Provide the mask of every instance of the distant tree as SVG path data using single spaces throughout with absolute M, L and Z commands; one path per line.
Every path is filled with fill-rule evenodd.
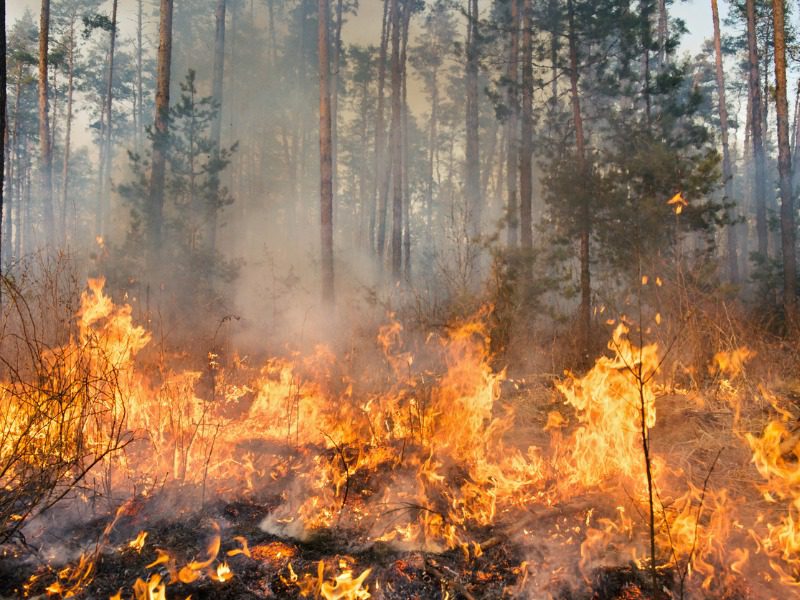
M 778 164 L 781 205 L 780 215 L 781 219 L 781 244 L 783 264 L 783 306 L 788 327 L 791 332 L 798 333 L 797 294 L 796 226 L 791 178 L 791 159 L 789 143 L 789 124 L 787 94 L 786 56 L 784 12 L 784 0 L 773 0 L 773 13 L 775 52 L 775 71 L 776 87 L 775 92 L 778 147 Z
M 506 96 L 508 113 L 506 125 L 507 134 L 506 166 L 507 194 L 506 209 L 507 245 L 512 248 L 517 246 L 519 238 L 519 211 L 518 204 L 519 144 L 520 140 L 519 123 L 519 48 L 520 14 L 519 6 L 520 0 L 510 0 L 509 28 L 510 32 L 509 38 L 508 61 L 506 71 L 507 98 Z
M 466 14 L 467 22 L 465 76 L 465 123 L 466 131 L 464 188 L 467 213 L 470 225 L 470 235 L 474 237 L 481 233 L 481 223 L 483 211 L 481 193 L 481 180 L 479 138 L 479 66 L 481 41 L 479 37 L 479 13 L 477 0 L 467 0 L 467 9 Z
M 385 251 L 388 198 L 388 189 L 390 169 L 389 161 L 385 160 L 388 155 L 385 139 L 385 84 L 389 37 L 391 28 L 390 7 L 393 0 L 384 0 L 382 27 L 378 64 L 378 102 L 375 133 L 375 171 L 374 192 L 377 214 L 375 228 L 375 243 L 376 253 L 381 264 Z
M 520 190 L 519 210 L 520 214 L 520 242 L 523 250 L 529 251 L 533 248 L 532 227 L 532 192 L 533 188 L 532 167 L 533 137 L 533 108 L 532 27 L 532 0 L 522 0 L 522 35 L 521 58 L 522 63 L 521 122 L 521 137 L 519 158 Z
M 3 255 L 7 269 L 14 257 L 19 258 L 23 250 L 22 230 L 30 226 L 30 219 L 24 219 L 25 215 L 30 216 L 30 204 L 23 201 L 30 196 L 30 171 L 32 162 L 31 147 L 37 136 L 38 126 L 38 102 L 36 78 L 38 31 L 30 12 L 26 12 L 12 27 L 7 40 L 6 67 L 8 102 L 11 108 L 9 113 L 7 155 L 5 164 L 6 178 L 6 194 L 4 198 L 4 216 Z M 25 243 L 30 244 L 31 240 L 26 238 Z
M 733 176 L 728 137 L 729 124 L 726 98 L 719 16 L 717 0 L 711 0 L 715 61 L 715 68 L 722 153 L 722 173 L 726 200 L 733 203 Z M 727 240 L 728 276 L 731 282 L 738 283 L 739 279 L 738 256 L 737 258 L 738 245 L 736 237 L 736 227 L 732 224 L 726 230 Z M 728 218 L 732 223 L 735 219 L 735 215 L 731 213 Z
M 148 262 L 148 272 L 155 273 L 159 264 L 162 240 L 162 219 L 164 200 L 165 169 L 169 121 L 169 99 L 172 35 L 173 0 L 161 0 L 160 8 L 157 89 L 155 107 L 155 119 L 152 140 L 152 157 L 149 187 L 149 199 L 147 217 L 147 242 L 151 258 Z
M 67 237 L 67 208 L 70 185 L 70 162 L 72 150 L 72 129 L 74 110 L 74 94 L 76 86 L 76 71 L 80 57 L 78 45 L 80 38 L 77 34 L 76 28 L 80 20 L 96 10 L 97 0 L 63 0 L 51 6 L 56 29 L 60 32 L 61 38 L 60 43 L 66 56 L 65 64 L 67 72 L 67 78 L 65 128 L 62 155 L 61 180 L 60 187 L 59 239 L 62 244 L 66 243 Z
M 758 255 L 765 261 L 768 257 L 768 233 L 766 196 L 767 192 L 766 157 L 763 136 L 763 124 L 764 116 L 760 74 L 759 55 L 756 26 L 756 17 L 755 0 L 746 0 L 747 43 L 749 70 L 749 93 L 748 104 L 750 108 L 750 136 L 755 167 L 754 190 L 754 202 L 756 209 L 756 226 Z
M 392 279 L 396 282 L 400 280 L 402 263 L 402 207 L 403 199 L 402 195 L 401 122 L 402 101 L 401 90 L 401 68 L 400 49 L 401 27 L 399 0 L 391 0 L 390 14 L 391 30 L 391 111 L 390 144 L 392 191 L 392 225 L 391 248 L 391 265 Z
M 332 305 L 334 301 L 333 225 L 333 199 L 331 131 L 331 110 L 329 44 L 328 35 L 328 0 L 318 0 L 318 40 L 319 76 L 319 137 L 320 159 L 320 205 L 322 288 L 322 299 L 325 304 Z
M 218 161 L 220 156 L 224 72 L 225 40 L 226 0 L 217 0 L 215 12 L 215 33 L 214 56 L 212 79 L 212 98 L 217 107 L 216 116 L 212 124 L 211 135 L 213 147 L 212 152 Z M 216 236 L 217 224 L 216 220 L 217 210 L 209 210 L 207 217 L 208 225 L 207 243 L 209 251 L 214 252 L 216 248 Z M 210 182 L 213 187 L 219 188 L 220 182 L 215 178 Z M 208 208 L 212 209 L 210 203 Z
M 41 5 L 39 33 L 39 73 L 38 92 L 39 104 L 40 188 L 41 200 L 43 208 L 46 244 L 53 244 L 55 240 L 55 233 L 53 207 L 52 170 L 52 149 L 50 133 L 48 97 L 48 72 L 50 17 L 50 0 L 42 0 Z
M 428 242 L 431 246 L 435 238 L 434 215 L 441 211 L 434 211 L 434 205 L 438 203 L 438 188 L 435 174 L 442 142 L 440 138 L 441 105 L 443 93 L 443 85 L 448 69 L 447 63 L 452 59 L 456 35 L 456 23 L 450 4 L 444 0 L 437 0 L 427 10 L 416 45 L 411 48 L 409 59 L 422 83 L 430 105 L 427 142 L 427 159 L 424 184 L 425 188 L 425 217 Z
M 5 178 L 6 150 L 8 146 L 8 136 L 6 110 L 6 98 L 7 72 L 6 49 L 6 31 L 5 12 L 5 10 L 0 18 L 0 25 L 2 25 L 2 33 L 0 36 L 0 58 L 2 70 L 2 88 L 0 88 L 0 132 L 2 136 L 3 149 L 0 155 L 0 193 L 0 278 L 3 274 L 3 233 L 2 228 L 3 218 Z
M 214 281 L 229 279 L 233 273 L 207 239 L 212 236 L 221 210 L 233 202 L 227 189 L 219 185 L 220 177 L 229 164 L 237 146 L 218 148 L 213 132 L 214 124 L 218 118 L 219 106 L 211 96 L 198 97 L 194 70 L 190 71 L 180 86 L 181 94 L 168 113 L 169 129 L 161 144 L 165 159 L 165 201 L 162 212 L 164 228 L 169 234 L 162 243 L 162 270 L 175 291 L 189 303 L 197 303 L 199 298 L 214 298 Z M 137 264 L 119 267 L 124 276 L 139 281 L 142 264 L 143 222 L 148 213 L 149 187 L 148 174 L 152 172 L 152 153 L 143 155 L 130 153 L 133 180 L 119 186 L 120 193 L 130 208 L 131 223 L 125 248 L 121 254 Z M 152 142 L 159 134 L 154 127 L 147 130 Z
M 587 153 L 579 86 L 578 36 L 575 20 L 574 0 L 567 0 L 567 20 L 569 63 L 570 97 L 576 147 L 576 172 L 579 182 L 576 188 L 579 211 L 578 223 L 580 246 L 579 256 L 580 272 L 579 341 L 583 360 L 588 362 L 590 358 L 591 322 L 590 240 L 592 229 L 592 213 L 590 203 L 588 183 L 591 179 L 587 161 Z

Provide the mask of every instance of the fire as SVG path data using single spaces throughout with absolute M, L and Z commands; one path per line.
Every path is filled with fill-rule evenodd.
M 575 552 L 575 571 L 588 580 L 594 569 L 630 563 L 645 569 L 650 558 L 647 542 L 648 483 L 643 448 L 661 414 L 666 387 L 657 382 L 663 354 L 655 344 L 632 343 L 627 325 L 617 324 L 605 355 L 583 376 L 570 374 L 554 383 L 561 408 L 545 407 L 538 422 L 540 447 L 514 434 L 517 416 L 511 402 L 501 396 L 506 374 L 493 368 L 486 323 L 491 307 L 422 340 L 409 336 L 393 318 L 377 335 L 378 361 L 348 372 L 330 349 L 320 346 L 311 354 L 267 359 L 259 368 L 238 364 L 235 375 L 215 356 L 213 393 L 203 389 L 203 373 L 163 367 L 156 376 L 137 359 L 146 352 L 152 336 L 134 323 L 130 306 L 116 306 L 103 289 L 103 280 L 91 280 L 81 299 L 76 336 L 45 356 L 76 395 L 89 377 L 106 406 L 90 419 L 73 414 L 69 434 L 80 435 L 85 453 L 110 446 L 113 434 L 124 435 L 122 447 L 98 460 L 95 473 L 106 475 L 111 490 L 164 479 L 184 487 L 187 506 L 201 509 L 207 497 L 254 496 L 268 489 L 281 499 L 260 525 L 268 533 L 305 539 L 319 531 L 340 528 L 364 547 L 380 542 L 402 550 L 441 552 L 454 549 L 467 565 L 488 558 L 485 531 L 585 497 L 588 504 L 573 517 L 552 522 L 547 530 L 525 525 L 524 536 L 538 535 Z M 657 561 L 709 589 L 737 573 L 750 573 L 757 558 L 768 557 L 772 578 L 796 586 L 800 557 L 800 432 L 788 424 L 792 413 L 784 408 L 781 419 L 767 425 L 760 436 L 746 435 L 765 501 L 781 510 L 742 526 L 741 497 L 707 478 L 702 487 L 664 449 L 651 457 Z M 238 559 L 268 561 L 289 575 L 281 579 L 308 598 L 370 599 L 368 568 L 355 577 L 351 564 L 332 577 L 321 560 L 315 574 L 295 574 L 299 546 L 264 540 L 251 548 L 242 535 L 223 542 L 222 527 L 213 521 L 207 546 L 189 561 L 174 551 L 156 547 L 145 568 L 158 570 L 132 584 L 134 600 L 166 599 L 167 587 L 204 581 L 220 585 L 232 580 Z M 96 556 L 88 553 L 72 566 L 63 568 L 46 591 L 64 597 L 77 594 L 94 579 Z M 752 352 L 741 348 L 715 354 L 713 370 L 734 389 Z M 31 408 L 18 405 L 19 389 L 0 382 L 0 406 L 9 415 L 0 427 L 21 429 L 32 415 Z M 56 432 L 43 428 L 33 460 L 43 462 Z M 121 547 L 143 553 L 152 550 L 146 530 Z M 535 585 L 536 575 L 521 567 L 519 587 Z M 128 508 L 122 506 L 104 534 L 104 540 Z
M 796 429 L 790 430 L 785 421 L 775 420 L 766 426 L 760 438 L 747 433 L 746 439 L 753 452 L 753 462 L 765 481 L 760 487 L 766 502 L 782 506 L 782 516 L 775 522 L 767 522 L 767 532 L 760 534 L 753 532 L 764 552 L 771 557 L 770 565 L 784 585 L 800 586 L 797 576 L 787 573 L 786 566 L 794 574 L 800 572 L 800 461 L 800 438 Z
M 146 583 L 140 578 L 133 584 L 134 600 L 166 600 L 166 585 L 162 582 L 161 577 L 157 574 L 152 574 Z
M 220 582 L 224 582 L 228 581 L 233 578 L 233 574 L 230 568 L 226 562 L 221 562 L 216 568 L 215 572 L 212 573 L 211 578 L 216 581 Z
M 128 543 L 128 547 L 133 549 L 137 552 L 141 552 L 144 546 L 148 533 L 145 531 L 140 531 L 136 538 L 132 540 Z
M 754 357 L 756 353 L 746 347 L 740 347 L 730 351 L 722 351 L 715 354 L 713 358 L 713 365 L 709 367 L 709 371 L 712 375 L 717 370 L 730 379 L 734 379 L 742 373 L 745 363 Z
M 305 597 L 322 598 L 326 600 L 365 600 L 372 597 L 367 588 L 363 586 L 372 569 L 367 569 L 354 579 L 351 570 L 346 568 L 332 580 L 325 580 L 325 561 L 319 561 L 316 576 L 305 574 L 301 579 L 296 576 L 290 564 L 289 568 L 291 579 L 300 589 L 301 596 Z
M 654 377 L 659 365 L 658 347 L 653 343 L 637 349 L 627 337 L 628 329 L 623 323 L 616 327 L 609 347 L 614 356 L 599 358 L 592 369 L 582 378 L 571 376 L 557 385 L 567 404 L 574 408 L 579 425 L 569 439 L 562 444 L 564 454 L 561 466 L 563 486 L 562 494 L 568 496 L 576 490 L 597 486 L 613 477 L 621 477 L 634 483 L 638 492 L 643 493 L 645 482 L 642 449 L 642 430 L 649 431 L 656 423 L 656 398 Z

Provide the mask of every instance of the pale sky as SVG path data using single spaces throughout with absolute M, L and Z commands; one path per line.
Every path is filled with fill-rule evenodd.
M 710 2 L 702 2 L 698 0 L 691 0 L 687 2 L 677 2 L 670 7 L 670 13 L 674 16 L 680 17 L 685 20 L 690 31 L 684 41 L 683 48 L 693 53 L 700 48 L 704 39 L 711 36 L 711 29 Z M 7 27 L 23 14 L 27 7 L 38 17 L 38 8 L 40 3 L 36 0 L 5 0 Z M 362 0 L 360 13 L 362 18 L 379 19 L 381 14 L 381 10 L 372 10 L 372 5 L 379 6 L 379 0 Z M 135 8 L 135 3 L 122 0 L 120 7 L 121 13 L 125 12 L 125 4 L 129 4 L 132 12 Z M 723 17 L 727 12 L 727 3 L 723 0 L 719 6 Z M 210 8 L 214 4 L 212 0 L 208 0 Z

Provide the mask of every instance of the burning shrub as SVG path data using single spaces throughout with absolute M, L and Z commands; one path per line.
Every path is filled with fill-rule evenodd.
M 24 295 L 8 281 L 5 289 L 12 311 L 7 316 L 4 345 L 16 351 L 1 354 L 3 378 L 0 382 L 0 543 L 7 541 L 32 516 L 42 513 L 75 490 L 91 470 L 100 465 L 131 440 L 125 429 L 126 398 L 128 393 L 126 365 L 132 355 L 147 342 L 148 337 L 141 328 L 130 328 L 130 308 L 117 309 L 101 291 L 103 281 L 90 281 L 90 292 L 82 295 L 82 308 L 79 315 L 80 334 L 66 345 L 51 347 L 38 338 L 36 323 Z

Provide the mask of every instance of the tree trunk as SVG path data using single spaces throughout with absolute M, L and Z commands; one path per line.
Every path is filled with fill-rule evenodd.
M 141 149 L 143 144 L 144 132 L 143 90 L 143 45 L 142 41 L 143 33 L 143 0 L 137 0 L 137 41 L 136 50 L 137 72 L 137 82 L 136 80 L 138 102 L 137 111 L 137 127 L 135 135 L 137 149 Z
M 433 200 L 434 178 L 434 165 L 437 157 L 438 135 L 438 122 L 439 102 L 438 79 L 438 65 L 433 67 L 431 78 L 431 112 L 429 128 L 429 140 L 427 174 L 426 199 L 426 222 L 430 239 L 433 239 Z
M 659 67 L 662 69 L 666 62 L 666 50 L 668 35 L 668 17 L 666 0 L 658 0 L 658 23 L 657 36 Z
M 507 202 L 506 211 L 507 233 L 507 245 L 512 248 L 517 246 L 519 237 L 518 190 L 519 135 L 518 128 L 518 70 L 517 65 L 519 58 L 519 19 L 518 0 L 510 0 L 510 31 L 509 54 L 507 72 L 508 85 L 507 92 L 507 101 L 509 113 L 507 123 L 507 147 L 506 164 Z
M 105 104 L 105 111 L 106 121 L 102 133 L 103 137 L 101 159 L 104 164 L 100 170 L 101 176 L 98 198 L 98 207 L 96 229 L 97 235 L 103 236 L 107 230 L 108 211 L 110 204 L 111 172 L 112 166 L 112 130 L 113 80 L 117 22 L 117 12 L 118 0 L 113 0 L 112 7 L 112 16 L 108 60 L 108 73 L 106 85 Z
M 54 220 L 52 190 L 52 148 L 50 142 L 50 130 L 48 118 L 48 61 L 50 0 L 42 0 L 41 5 L 39 39 L 39 49 L 38 110 L 40 154 L 40 182 L 46 240 L 47 245 L 54 243 Z
M 381 264 L 384 253 L 386 230 L 387 196 L 384 184 L 389 170 L 387 166 L 384 137 L 385 83 L 387 50 L 389 33 L 391 26 L 389 16 L 389 7 L 392 0 L 384 0 L 383 23 L 379 53 L 378 78 L 378 101 L 375 132 L 375 169 L 373 186 L 374 194 L 374 202 L 377 207 L 377 224 L 370 226 L 373 232 L 377 226 L 375 248 Z
M 152 276 L 160 265 L 162 238 L 162 221 L 164 198 L 164 188 L 166 176 L 166 157 L 169 133 L 168 129 L 172 35 L 173 0 L 160 0 L 159 44 L 157 62 L 157 86 L 155 102 L 155 117 L 149 194 L 148 219 L 148 238 L 150 258 L 148 268 Z
M 773 11 L 776 87 L 776 111 L 778 146 L 779 155 L 778 164 L 781 204 L 780 214 L 781 228 L 781 243 L 783 262 L 783 302 L 788 330 L 795 334 L 798 326 L 797 311 L 795 221 L 791 181 L 791 159 L 789 145 L 789 128 L 786 80 L 786 59 L 784 9 L 783 0 L 773 0 Z
M 399 282 L 401 277 L 402 257 L 402 161 L 401 117 L 402 105 L 400 47 L 400 15 L 399 0 L 391 0 L 391 84 L 392 88 L 390 137 L 391 141 L 392 189 L 392 221 L 391 254 L 392 277 L 394 282 Z
M 718 6 L 717 0 L 711 0 L 715 55 L 716 79 L 717 84 L 722 150 L 722 163 L 725 197 L 727 202 L 733 202 L 733 178 L 728 137 L 728 115 L 726 101 L 725 84 L 721 48 L 721 43 Z M 736 226 L 729 224 L 726 231 L 728 262 L 728 270 L 730 281 L 735 284 L 739 282 L 739 272 L 738 268 Z M 731 208 L 728 212 L 730 221 L 735 221 L 735 209 Z
M 751 107 L 751 139 L 755 169 L 754 192 L 754 200 L 756 215 L 757 249 L 760 256 L 765 260 L 768 256 L 768 237 L 766 203 L 766 175 L 765 152 L 763 142 L 762 119 L 763 115 L 759 67 L 759 56 L 757 43 L 754 0 L 746 0 L 748 56 L 749 68 L 749 103 Z
M 410 282 L 411 276 L 411 250 L 410 219 L 410 207 L 411 197 L 409 193 L 408 176 L 409 153 L 408 134 L 408 121 L 409 113 L 407 97 L 407 54 L 412 4 L 405 1 L 403 5 L 402 45 L 400 62 L 402 95 L 401 102 L 401 170 L 403 209 L 403 271 L 406 282 Z
M 569 33 L 568 37 L 570 69 L 570 88 L 576 143 L 578 188 L 580 212 L 579 223 L 580 247 L 580 283 L 581 299 L 579 311 L 579 337 L 582 360 L 588 363 L 590 358 L 591 324 L 591 299 L 590 254 L 591 219 L 589 192 L 585 186 L 589 178 L 586 157 L 586 151 L 578 84 L 579 77 L 574 8 L 573 1 L 568 0 L 568 19 Z
M 520 161 L 520 234 L 521 247 L 526 250 L 532 250 L 532 112 L 532 89 L 533 85 L 531 17 L 532 5 L 531 0 L 523 0 L 522 17 L 522 99 Z
M 321 242 L 322 288 L 322 301 L 327 305 L 332 305 L 334 301 L 333 227 L 333 198 L 332 175 L 330 74 L 328 28 L 328 0 L 318 0 L 318 46 L 319 68 L 319 91 L 320 95 L 319 110 L 320 183 Z
M 217 0 L 215 11 L 215 40 L 212 85 L 212 97 L 217 111 L 212 124 L 211 136 L 213 147 L 212 151 L 216 162 L 220 159 L 222 112 L 225 38 L 226 0 Z M 205 208 L 206 214 L 207 238 L 206 249 L 211 256 L 216 249 L 218 199 L 220 184 L 218 172 L 211 181 L 212 189 L 211 196 Z
M 3 275 L 3 254 L 5 239 L 3 235 L 4 199 L 5 170 L 8 142 L 9 137 L 7 127 L 7 115 L 6 111 L 7 93 L 6 87 L 7 81 L 5 11 L 3 9 L 3 13 L 0 17 L 0 25 L 2 25 L 2 33 L 0 36 L 0 58 L 2 69 L 2 85 L 0 88 L 0 133 L 2 137 L 3 148 L 0 157 L 0 197 L 0 279 Z M 0 294 L 0 306 L 2 303 L 2 297 Z
M 465 83 L 466 87 L 466 142 L 465 157 L 466 161 L 465 194 L 470 235 L 475 238 L 480 234 L 482 212 L 480 186 L 479 129 L 478 63 L 479 52 L 478 27 L 478 0 L 468 0 L 467 26 L 466 65 Z
M 60 237 L 62 244 L 66 245 L 67 237 L 67 210 L 69 186 L 69 165 L 71 150 L 71 134 L 73 111 L 74 77 L 74 59 L 75 39 L 74 22 L 75 16 L 73 16 L 70 24 L 68 56 L 67 54 L 68 66 L 67 111 L 66 120 L 63 163 L 62 164 L 61 209 L 59 227 L 60 231 Z
M 335 21 L 334 25 L 333 62 L 333 66 L 331 76 L 331 113 L 332 135 L 332 142 L 331 146 L 332 154 L 333 188 L 336 192 L 338 188 L 337 180 L 338 176 L 338 106 L 339 95 L 338 93 L 339 83 L 339 72 L 341 64 L 341 34 L 343 23 L 343 0 L 337 0 Z

